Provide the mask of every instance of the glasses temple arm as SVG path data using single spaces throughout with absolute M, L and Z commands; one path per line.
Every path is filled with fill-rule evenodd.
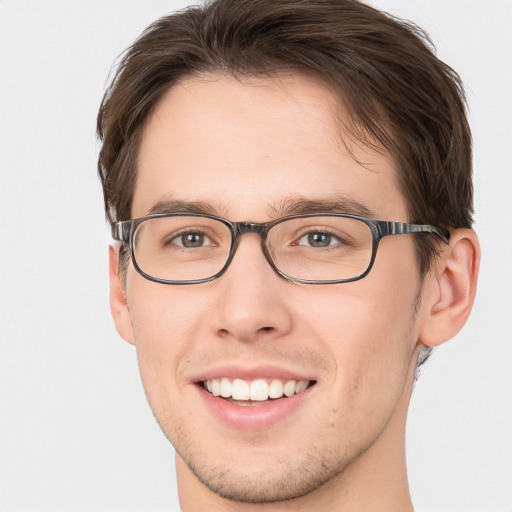
M 445 230 L 429 225 L 416 224 L 388 221 L 379 221 L 379 227 L 382 236 L 389 235 L 400 234 L 423 233 L 429 233 L 434 235 L 441 239 L 444 243 L 449 244 L 450 239 L 450 235 L 449 231 Z

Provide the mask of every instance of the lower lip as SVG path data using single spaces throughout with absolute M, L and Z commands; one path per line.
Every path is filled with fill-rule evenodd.
M 289 397 L 271 400 L 260 405 L 238 405 L 230 402 L 220 397 L 214 396 L 208 392 L 200 385 L 197 386 L 202 399 L 211 413 L 220 421 L 230 427 L 243 430 L 258 430 L 268 428 L 289 416 L 301 406 L 309 397 L 311 390 L 316 386 L 311 386 L 302 392 Z

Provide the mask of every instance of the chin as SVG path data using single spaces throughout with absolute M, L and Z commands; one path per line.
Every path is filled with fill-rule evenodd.
M 264 457 L 260 455 L 260 464 L 248 455 L 243 458 L 248 461 L 238 460 L 228 467 L 225 457 L 217 464 L 205 459 L 204 455 L 196 451 L 192 457 L 183 456 L 178 447 L 177 452 L 200 482 L 212 492 L 225 499 L 232 501 L 251 504 L 271 503 L 292 500 L 302 497 L 326 485 L 345 471 L 352 461 L 358 457 L 360 453 L 355 454 L 350 460 L 343 460 L 303 452 L 300 460 L 276 462 L 276 457 L 269 455 Z

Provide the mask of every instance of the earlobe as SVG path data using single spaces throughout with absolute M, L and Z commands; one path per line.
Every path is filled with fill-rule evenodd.
M 423 345 L 432 347 L 442 344 L 456 335 L 463 327 L 471 311 L 476 293 L 476 288 L 480 258 L 480 248 L 477 236 L 471 229 L 458 229 L 453 232 L 449 246 L 445 247 L 442 253 L 434 263 L 430 274 L 427 278 L 429 282 L 426 292 L 425 316 L 420 331 L 420 340 Z
M 119 271 L 119 266 L 118 262 L 119 256 L 119 250 L 110 245 L 109 250 L 109 267 L 110 289 L 110 301 L 111 311 L 116 328 L 121 337 L 129 343 L 134 344 L 133 332 L 123 283 Z

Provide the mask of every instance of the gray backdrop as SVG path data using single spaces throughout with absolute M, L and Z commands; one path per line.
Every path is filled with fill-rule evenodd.
M 111 63 L 155 17 L 187 4 L 183 1 L 88 0 L 0 0 L 0 511 L 133 512 L 178 511 L 174 477 L 173 451 L 154 421 L 144 399 L 133 348 L 117 337 L 109 315 L 107 280 L 107 246 L 109 239 L 103 218 L 101 190 L 96 175 L 95 116 Z M 512 218 L 510 214 L 512 81 L 512 0 L 374 0 L 375 5 L 415 21 L 426 28 L 437 44 L 440 56 L 460 72 L 467 85 L 475 143 L 476 229 L 482 241 L 483 255 L 479 292 L 471 320 L 458 337 L 438 350 L 416 386 L 410 415 L 408 445 L 411 488 L 417 512 L 512 512 L 512 426 L 511 395 L 512 387 L 510 318 L 512 314 Z

